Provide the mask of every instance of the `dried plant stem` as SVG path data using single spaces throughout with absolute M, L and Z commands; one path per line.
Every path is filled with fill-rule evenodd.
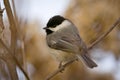
M 10 5 L 9 0 L 4 0 L 4 4 L 6 9 L 7 14 L 10 26 L 11 34 L 11 50 L 14 55 L 15 53 L 16 42 L 17 36 L 17 31 L 14 17 L 12 13 L 12 11 Z
M 30 80 L 27 74 L 21 66 L 14 55 L 13 54 L 12 52 L 6 45 L 3 41 L 4 40 L 0 39 L 0 44 L 2 44 L 4 48 L 8 51 L 15 62 L 20 69 L 23 73 L 27 79 L 28 80 Z
M 97 44 L 105 38 L 116 26 L 120 24 L 120 17 L 108 30 L 95 41 L 88 47 L 88 50 L 91 49 Z
M 23 35 L 22 37 L 21 33 L 20 29 L 21 31 L 20 26 L 21 28 L 20 21 L 18 19 L 15 5 L 15 0 L 12 0 L 13 13 L 14 13 L 15 20 L 17 27 L 17 31 L 18 35 L 17 36 L 18 38 L 21 42 L 20 51 L 17 51 L 18 55 L 20 53 L 22 57 L 22 61 L 21 59 L 22 64 L 20 64 L 24 66 L 22 67 L 25 69 L 27 69 L 26 61 L 25 56 L 24 50 L 23 45 L 24 47 Z
M 6 56 L 2 56 L 2 58 L 1 59 L 5 61 L 7 65 L 8 70 L 9 68 L 9 73 L 12 80 L 18 80 L 18 77 L 16 69 L 16 63 L 15 65 L 13 61 L 11 64 L 11 60 L 12 60 L 14 59 L 10 57 L 12 56 L 7 55 Z M 1 5 L 0 8 L 0 37 L 1 39 L 3 35 L 2 34 L 4 27 L 2 15 L 3 15 L 3 10 L 1 9 Z
M 12 0 L 12 4 L 14 16 L 15 18 L 16 23 L 17 21 L 17 26 L 18 24 L 18 19 L 15 6 L 15 2 L 16 1 Z
M 17 26 L 19 25 L 17 24 L 18 22 L 19 21 L 15 22 L 16 17 L 15 19 L 16 16 L 13 16 L 13 15 L 10 5 L 9 0 L 4 0 L 4 3 L 7 14 L 10 26 L 11 36 L 11 41 L 10 50 L 9 47 L 7 47 L 5 43 L 4 43 L 2 39 L 0 39 L 0 42 L 3 46 L 10 54 L 8 55 L 12 55 L 10 56 L 14 59 L 12 60 L 16 62 L 15 63 L 20 69 L 28 80 L 30 80 L 27 74 L 20 64 L 15 56 L 16 52 L 16 46 L 17 38 L 19 37 L 17 29 L 16 25 Z
M 17 76 L 16 66 L 15 62 L 14 62 L 12 57 L 10 56 L 12 55 L 8 55 L 4 53 L 4 56 L 3 54 L 1 55 L 0 56 L 0 60 L 4 60 L 6 64 L 9 71 L 7 72 L 9 73 L 12 80 L 18 80 L 18 74 Z M 3 38 L 3 32 L 4 28 L 3 19 L 3 13 L 4 9 L 1 9 L 1 4 L 0 6 L 0 38 Z M 4 75 L 6 73 L 5 70 L 6 69 L 1 67 L 3 67 L 2 64 L 3 64 L 2 61 L 0 67 L 3 69 L 2 72 Z M 0 50 L 4 50 L 2 47 Z M 0 47 L 2 46 L 1 44 Z M 1 54 L 1 53 L 0 52 L 0 54 Z M 11 64 L 11 62 L 12 62 L 12 63 Z M 7 79 L 7 78 L 6 77 L 6 79 Z
M 92 49 L 92 48 L 106 37 L 116 26 L 120 24 L 120 17 L 107 31 L 94 42 L 88 47 L 88 50 Z M 76 58 L 70 61 L 64 65 L 62 65 L 64 66 L 60 68 L 55 71 L 49 75 L 47 77 L 45 80 L 49 80 L 53 78 L 53 77 L 59 73 L 72 63 L 76 60 Z
M 3 15 L 2 16 L 4 9 L 1 9 L 1 4 L 0 7 L 0 36 L 4 28 L 2 17 Z

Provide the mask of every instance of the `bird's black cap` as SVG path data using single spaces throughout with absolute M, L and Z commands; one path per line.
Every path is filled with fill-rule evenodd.
M 62 23 L 65 19 L 65 18 L 59 15 L 57 15 L 51 18 L 50 19 L 47 24 L 47 27 L 53 27 L 53 28 Z
M 49 20 L 46 27 L 42 28 L 45 29 L 48 36 L 50 34 L 54 32 L 48 28 L 52 27 L 50 28 L 55 28 L 56 26 L 61 24 L 64 20 L 67 20 L 65 18 L 59 15 L 55 15 L 57 16 L 54 16 L 51 18 Z

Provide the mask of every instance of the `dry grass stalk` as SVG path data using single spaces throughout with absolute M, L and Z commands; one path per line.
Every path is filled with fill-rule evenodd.
M 14 17 L 12 13 L 12 11 L 10 5 L 9 0 L 4 0 L 4 3 L 7 14 L 10 26 L 11 34 L 11 49 L 13 52 L 14 54 L 15 52 L 16 43 L 17 35 L 17 31 Z
M 3 47 L 3 48 L 7 49 L 6 50 L 9 54 L 4 57 L 1 58 L 6 62 L 6 63 L 9 70 L 11 79 L 14 80 L 18 80 L 18 77 L 16 69 L 16 65 L 19 67 L 27 79 L 28 80 L 30 80 L 27 74 L 20 64 L 16 57 L 15 58 L 15 54 L 18 54 L 16 53 L 16 49 L 17 35 L 19 38 L 18 34 L 16 25 L 17 26 L 18 26 L 16 22 L 15 21 L 16 18 L 14 17 L 10 6 L 9 0 L 4 0 L 4 4 L 6 9 L 7 14 L 9 23 L 10 25 L 11 37 L 11 41 L 10 39 L 11 43 L 10 48 L 6 45 L 2 39 L 0 37 L 0 43 Z M 2 17 L 0 22 L 3 22 Z M 1 26 L 4 26 L 2 23 Z

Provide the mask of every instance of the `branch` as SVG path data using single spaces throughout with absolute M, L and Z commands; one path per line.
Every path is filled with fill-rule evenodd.
M 92 49 L 93 47 L 105 38 L 116 26 L 120 24 L 120 17 L 108 30 L 95 41 L 88 47 L 88 50 Z
M 76 60 L 78 59 L 76 58 L 73 59 L 65 64 L 55 71 L 48 76 L 47 76 L 45 80 L 49 80 L 60 72 L 62 72 L 65 68 L 66 67 L 68 66 Z
M 106 32 L 95 41 L 88 47 L 88 50 L 92 49 L 92 48 L 105 38 L 116 26 L 120 24 L 120 18 L 106 31 Z M 47 77 L 45 80 L 49 80 L 53 78 L 53 77 L 59 73 L 72 63 L 78 58 L 74 58 L 74 59 L 70 61 L 65 64 L 60 68 L 55 71 L 49 75 Z

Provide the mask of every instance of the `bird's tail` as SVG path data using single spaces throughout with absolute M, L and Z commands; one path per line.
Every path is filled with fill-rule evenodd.
M 84 63 L 90 68 L 97 67 L 97 64 L 92 60 L 90 58 L 88 54 L 81 54 L 83 55 L 78 55 L 79 59 L 80 57 L 81 56 Z

